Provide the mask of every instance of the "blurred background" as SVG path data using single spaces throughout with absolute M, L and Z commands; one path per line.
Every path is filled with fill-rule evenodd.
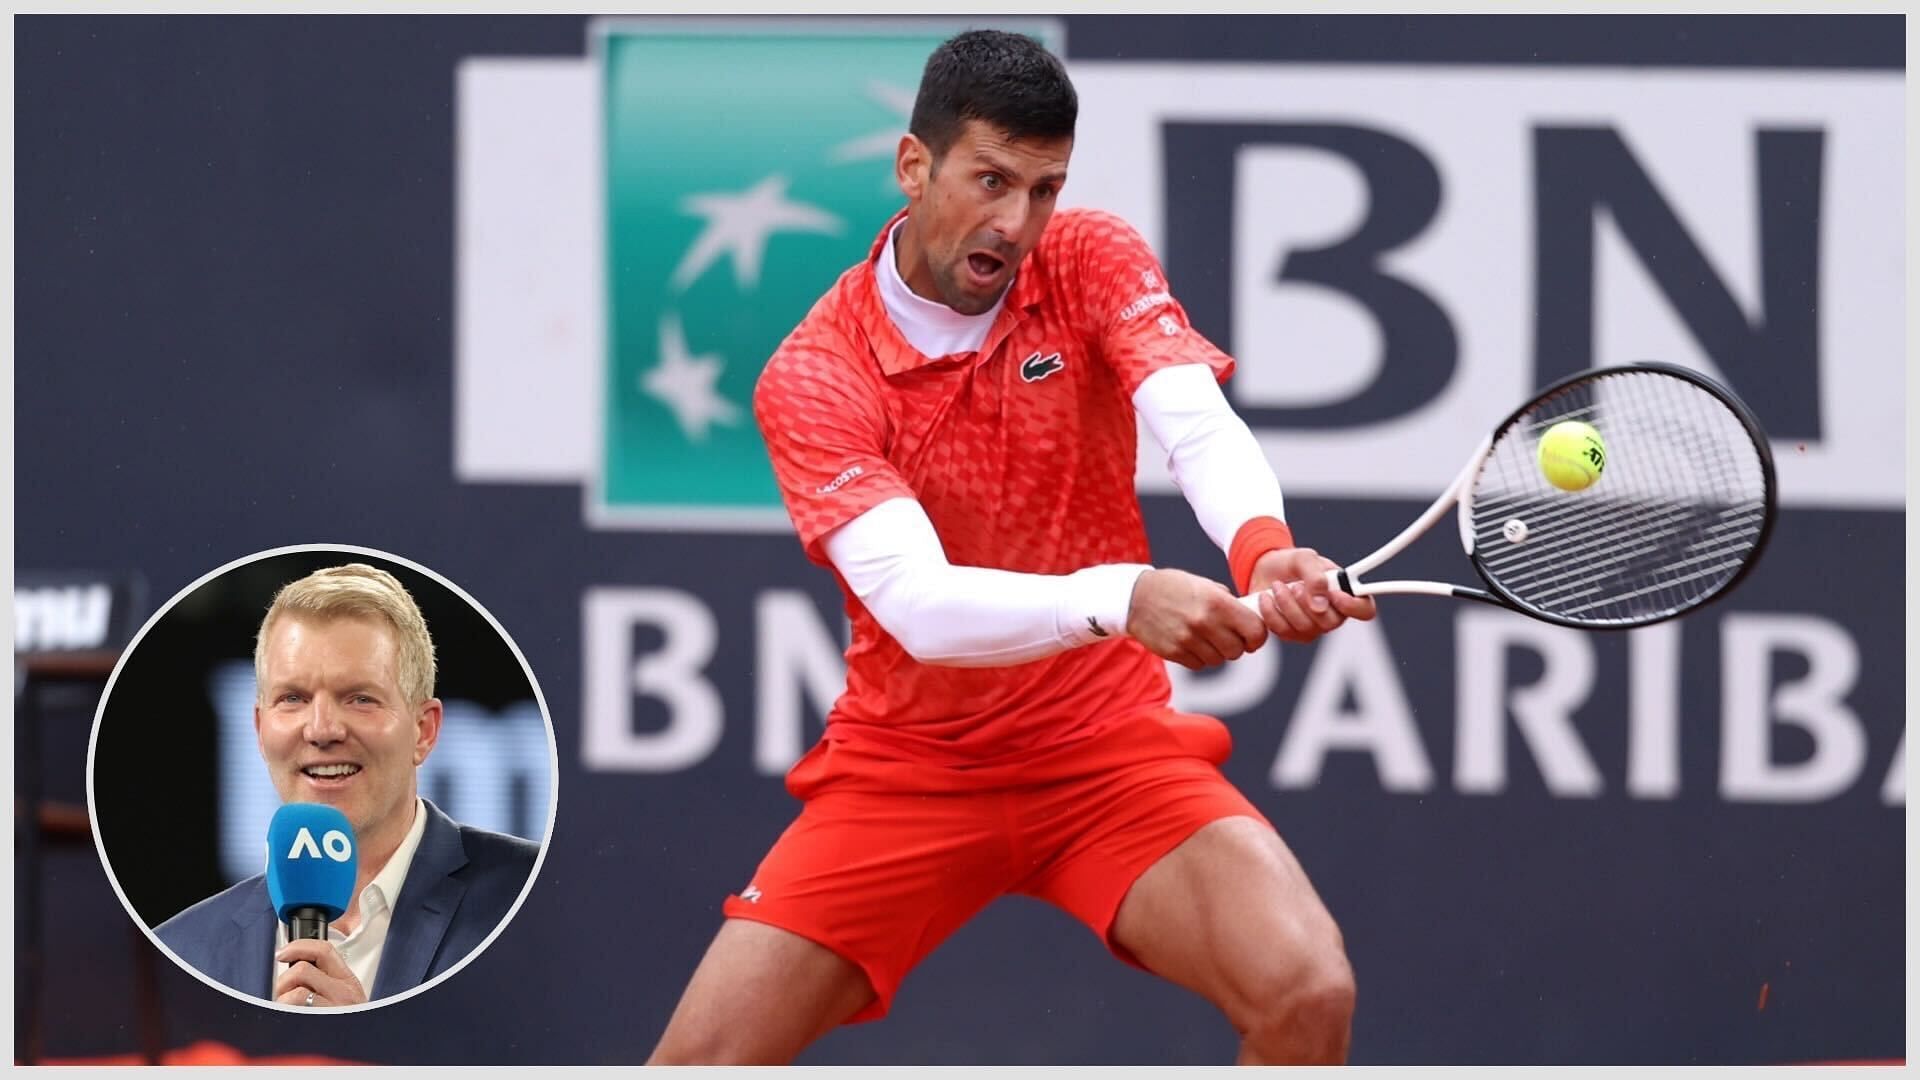
M 638 1063 L 654 1044 L 721 911 L 796 809 L 779 776 L 816 736 L 841 676 L 839 594 L 786 531 L 746 407 L 758 364 L 899 205 L 888 169 L 926 53 L 962 20 L 617 20 L 479 17 L 18 17 L 15 32 L 16 1060 L 351 1060 L 388 1063 Z M 1374 623 L 1177 682 L 1181 705 L 1222 715 L 1238 741 L 1227 771 L 1289 839 L 1343 929 L 1361 988 L 1355 1063 L 1762 1063 L 1905 1057 L 1905 589 L 1904 360 L 1904 19 L 1900 16 L 1104 16 L 1002 21 L 1060 49 L 1083 102 L 1066 202 L 1117 211 L 1152 242 L 1197 326 L 1242 362 L 1228 392 L 1276 464 L 1301 541 L 1350 560 L 1394 533 L 1442 487 L 1475 441 L 1531 389 L 1584 366 L 1656 359 L 1705 369 L 1738 391 L 1773 437 L 1783 513 L 1766 558 L 1733 596 L 1688 620 L 1624 634 L 1584 635 L 1439 601 L 1397 600 Z M 213 568 L 258 550 L 321 541 L 400 553 L 461 584 L 505 626 L 540 679 L 559 745 L 558 819 L 536 886 L 507 933 L 432 994 L 322 1023 L 245 1006 L 176 971 L 129 925 L 94 852 L 84 808 L 87 731 L 117 651 L 157 605 Z M 803 1063 L 1216 1063 L 1232 1059 L 1234 1034 L 1201 1000 L 1114 961 L 1081 926 L 1041 903 L 1009 898 L 966 927 L 907 981 L 889 1018 L 825 1037 Z M 1157 563 L 1227 576 L 1144 439 L 1139 483 Z M 218 774 L 217 693 L 192 679 L 159 733 L 202 774 Z M 1448 579 L 1466 567 L 1442 529 L 1394 569 Z M 482 671 L 471 700 L 498 713 L 509 699 Z M 817 228 L 782 227 L 780 206 L 804 206 Z M 205 792 L 165 810 L 204 818 Z

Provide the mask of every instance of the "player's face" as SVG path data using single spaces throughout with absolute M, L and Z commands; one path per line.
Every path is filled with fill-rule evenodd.
M 275 619 L 266 641 L 263 692 L 254 712 L 259 747 L 281 801 L 331 804 L 347 816 L 361 845 L 395 843 L 411 822 L 416 769 L 431 750 L 439 734 L 441 702 L 408 703 L 399 688 L 396 634 L 383 619 L 350 617 L 321 619 L 284 615 Z
M 901 267 L 904 278 L 916 292 L 937 299 L 963 314 L 979 314 L 991 309 L 1011 283 L 1015 269 L 1042 236 L 1066 178 L 1072 137 L 1045 140 L 1013 139 L 988 123 L 972 120 L 937 162 L 928 149 L 910 136 L 912 151 L 902 148 L 901 177 L 918 243 L 919 265 Z

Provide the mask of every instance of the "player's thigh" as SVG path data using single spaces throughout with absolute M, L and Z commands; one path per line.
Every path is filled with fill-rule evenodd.
M 875 996 L 863 971 L 829 949 L 799 935 L 764 923 L 735 918 L 726 920 L 698 966 L 653 1055 L 652 1064 L 778 1064 L 793 1060 L 807 1045 L 866 1006 Z
M 733 1047 L 736 1041 L 762 1036 L 728 1032 L 736 1019 L 751 1028 L 772 1011 L 801 1009 L 764 1038 L 783 1053 L 842 1022 L 860 1022 L 884 1017 L 901 982 L 922 959 L 1005 888 L 1010 873 L 1003 807 L 992 797 L 839 791 L 814 796 L 763 858 L 744 889 L 724 902 L 729 922 L 699 972 L 663 1047 Z M 776 975 L 774 997 L 755 995 L 721 1005 L 711 1004 L 747 971 L 778 973 L 817 956 L 832 956 L 845 967 L 821 961 L 807 969 L 819 977 L 799 986 Z M 841 973 L 852 971 L 863 992 L 844 992 Z M 771 939 L 745 928 L 762 925 L 783 933 Z M 756 1040 L 749 1048 L 756 1057 L 766 1056 Z M 857 999 L 852 1010 L 839 1007 L 846 999 Z
M 1266 822 L 1238 815 L 1217 820 L 1201 828 L 1141 874 L 1120 904 L 1111 932 L 1112 941 L 1148 969 L 1211 1000 L 1237 1022 L 1255 1018 L 1279 996 L 1294 991 L 1314 994 L 1352 982 L 1340 931 L 1294 854 Z

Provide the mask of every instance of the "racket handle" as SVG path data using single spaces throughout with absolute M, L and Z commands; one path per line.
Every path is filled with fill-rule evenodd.
M 1325 579 L 1329 592 L 1342 591 L 1354 596 L 1363 595 L 1355 591 L 1354 584 L 1345 567 L 1326 572 Z M 1238 598 L 1241 603 L 1257 614 L 1259 610 L 1259 592 Z

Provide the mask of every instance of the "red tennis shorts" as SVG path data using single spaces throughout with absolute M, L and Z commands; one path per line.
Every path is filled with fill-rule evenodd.
M 1110 936 L 1115 916 L 1128 890 L 1144 871 L 1207 823 L 1237 815 L 1267 821 L 1205 756 L 1176 754 L 1126 760 L 1083 775 L 1044 783 L 977 791 L 891 792 L 834 785 L 807 798 L 802 812 L 763 859 L 746 890 L 725 900 L 725 915 L 774 925 L 825 946 L 864 971 L 877 998 L 847 1022 L 854 1023 L 883 1017 L 906 974 L 963 924 L 1003 894 L 1022 894 L 1051 902 L 1086 925 L 1123 961 L 1139 966 Z

